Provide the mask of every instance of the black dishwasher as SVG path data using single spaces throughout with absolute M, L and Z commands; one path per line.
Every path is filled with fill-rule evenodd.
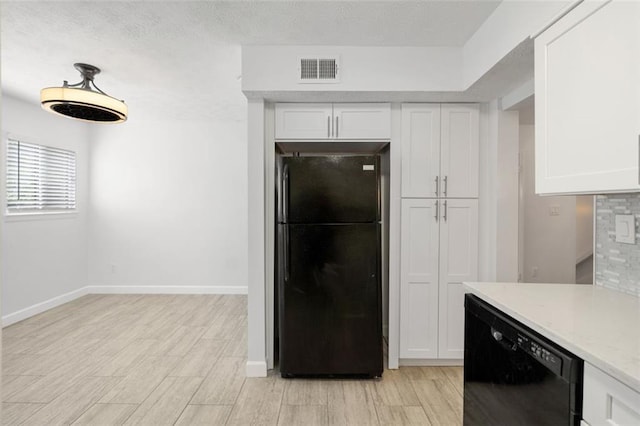
M 474 295 L 466 294 L 465 299 L 464 407 L 464 426 L 485 425 L 563 425 L 576 426 L 580 424 L 582 408 L 582 386 L 583 364 L 582 360 Z

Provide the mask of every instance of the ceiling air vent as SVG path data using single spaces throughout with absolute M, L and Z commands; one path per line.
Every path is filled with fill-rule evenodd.
M 335 58 L 300 58 L 299 65 L 299 83 L 334 83 L 339 82 L 339 60 L 336 56 Z

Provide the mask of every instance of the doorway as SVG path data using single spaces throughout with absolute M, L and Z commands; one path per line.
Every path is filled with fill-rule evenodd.
M 535 194 L 534 143 L 535 135 L 533 109 L 529 110 L 520 110 L 520 129 L 519 133 L 520 163 L 519 185 L 520 247 L 519 281 L 537 283 L 564 283 L 593 284 L 593 258 L 594 196 L 589 195 L 571 196 L 540 196 Z

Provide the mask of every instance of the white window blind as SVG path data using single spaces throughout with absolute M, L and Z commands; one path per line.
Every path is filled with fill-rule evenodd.
M 7 192 L 7 212 L 36 212 L 73 210 L 76 206 L 76 154 L 72 151 L 9 139 L 8 141 L 6 186 Z

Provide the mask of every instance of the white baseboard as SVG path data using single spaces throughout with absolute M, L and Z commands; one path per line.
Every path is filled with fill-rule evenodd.
M 459 366 L 463 366 L 464 360 L 460 359 L 399 359 L 399 366 Z
M 266 361 L 247 361 L 246 366 L 246 377 L 267 377 L 267 365 Z
M 2 327 L 5 327 L 46 311 L 71 301 L 88 294 L 87 286 L 82 288 L 75 290 L 39 303 L 33 305 L 13 313 L 2 316 Z
M 66 303 L 88 294 L 247 294 L 248 290 L 247 286 L 96 286 L 92 285 L 83 287 L 73 291 L 30 306 L 13 313 L 2 316 L 2 327 L 5 327 Z
M 149 286 L 97 285 L 87 286 L 89 294 L 247 294 L 248 290 L 247 286 Z

